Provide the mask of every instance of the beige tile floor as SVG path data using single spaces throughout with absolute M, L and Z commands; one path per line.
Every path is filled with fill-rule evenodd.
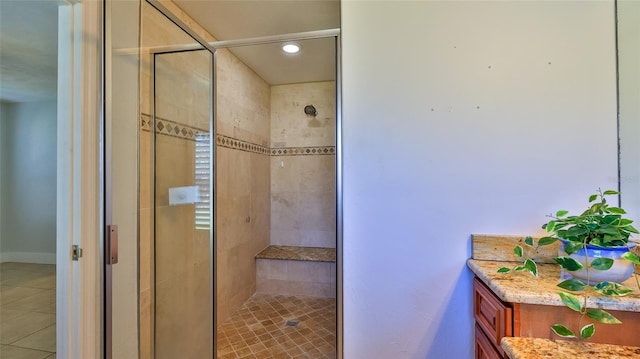
M 55 358 L 56 344 L 56 284 L 55 265 L 32 264 L 26 263 L 0 263 L 0 359 L 45 359 Z
M 265 359 L 272 358 L 336 358 L 336 298 L 316 298 L 310 297 L 257 294 L 252 297 L 237 311 L 219 327 L 217 333 L 218 337 L 217 341 L 218 359 L 253 358 Z M 287 327 L 286 323 L 293 320 L 300 321 L 296 327 Z

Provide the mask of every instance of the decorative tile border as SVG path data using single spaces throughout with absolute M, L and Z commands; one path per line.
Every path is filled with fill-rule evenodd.
M 143 131 L 147 132 L 151 132 L 152 120 L 151 116 L 146 114 L 141 114 L 140 119 L 140 129 Z
M 273 148 L 271 149 L 270 154 L 272 156 L 286 156 L 309 155 L 335 155 L 335 146 L 314 146 L 312 147 L 295 147 Z
M 329 155 L 335 155 L 335 146 L 286 147 L 278 148 L 271 148 L 261 145 L 218 134 L 216 137 L 216 144 L 222 147 L 271 156 Z M 209 134 L 206 130 L 185 125 L 169 120 L 157 117 L 155 131 L 158 134 L 166 135 L 191 141 L 196 141 L 196 135 L 203 134 Z M 142 113 L 140 119 L 140 130 L 147 132 L 151 132 L 153 124 L 153 120 L 151 115 Z
M 192 141 L 196 141 L 196 135 L 209 133 L 206 130 L 181 124 L 164 118 L 157 117 L 156 120 L 155 129 L 156 133 L 169 136 L 188 140 Z M 152 125 L 153 121 L 151 116 L 147 114 L 141 114 L 140 123 L 141 130 L 148 132 L 151 132 Z
M 269 147 L 263 146 L 249 142 L 222 135 L 216 135 L 216 144 L 219 146 L 249 152 L 268 155 L 269 153 Z

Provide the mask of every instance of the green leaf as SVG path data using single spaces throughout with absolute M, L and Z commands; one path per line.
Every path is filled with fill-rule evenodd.
M 581 225 L 577 225 L 567 229 L 566 234 L 570 237 L 577 237 L 588 233 L 589 229 Z
M 573 291 L 580 291 L 584 289 L 586 285 L 585 283 L 577 279 L 568 279 L 558 284 L 557 286 L 566 290 Z
M 630 225 L 623 227 L 623 229 L 629 232 L 634 233 L 640 233 L 640 231 L 639 231 L 634 227 Z
M 621 258 L 628 260 L 634 264 L 640 264 L 640 257 L 634 253 L 632 252 L 627 252 L 623 254 L 622 253 Z
M 566 210 L 560 210 L 556 212 L 556 217 L 558 217 L 559 218 L 564 216 L 568 214 L 569 212 Z
M 511 271 L 511 269 L 507 267 L 502 267 L 497 270 L 498 273 L 506 273 Z
M 618 191 L 614 190 L 607 190 L 603 192 L 603 195 L 615 195 L 619 193 Z
M 629 288 L 618 283 L 605 281 L 597 284 L 593 287 L 594 291 L 595 291 L 604 295 L 611 296 L 624 296 L 634 292 Z
M 620 235 L 619 229 L 616 226 L 608 224 L 602 224 L 600 227 L 595 230 L 596 233 L 601 234 L 608 234 L 619 237 Z
M 602 242 L 607 246 L 613 246 L 617 245 L 617 242 L 619 242 L 623 240 L 624 236 L 620 233 L 617 235 L 611 235 L 607 234 L 603 236 L 603 240 Z M 624 241 L 623 244 L 624 246 Z
M 599 239 L 601 238 L 592 238 L 591 242 L 590 243 L 591 245 L 596 246 L 603 246 L 603 242 Z
M 586 313 L 590 318 L 597 322 L 607 324 L 621 324 L 621 321 L 616 318 L 612 315 L 606 311 L 601 309 L 589 309 Z
M 624 214 L 628 213 L 623 209 L 618 207 L 608 207 L 607 211 L 610 213 L 619 214 Z
M 530 259 L 526 259 L 524 263 L 524 265 L 528 271 L 536 277 L 538 276 L 538 269 L 536 264 L 534 261 Z
M 591 207 L 584 212 L 583 211 L 582 216 L 592 214 L 600 213 L 601 209 L 604 204 L 602 203 L 594 203 Z
M 533 246 L 533 238 L 530 236 L 526 236 L 524 242 L 527 246 Z
M 515 271 L 521 271 L 526 270 L 526 266 L 525 268 L 523 265 L 519 265 L 515 267 L 514 270 Z
M 598 270 L 607 270 L 611 268 L 614 263 L 614 260 L 609 258 L 597 258 L 591 262 L 590 266 L 595 269 Z
M 549 232 L 553 232 L 555 230 L 556 222 L 552 220 L 553 221 L 549 221 L 546 225 L 546 231 Z
M 569 308 L 575 311 L 580 312 L 581 312 L 582 308 L 582 305 L 578 297 L 570 293 L 561 292 L 557 292 L 561 298 L 563 303 Z
M 523 254 L 523 248 L 521 246 L 517 245 L 518 246 L 514 247 L 514 252 L 518 258 L 522 258 Z
M 553 243 L 557 241 L 558 241 L 558 239 L 553 237 L 542 237 L 538 242 L 538 246 L 545 246 Z
M 557 257 L 553 259 L 555 261 L 565 269 L 571 271 L 576 271 L 584 268 L 583 265 L 572 258 L 568 257 Z
M 618 225 L 619 221 L 620 221 L 621 217 L 620 215 L 607 215 L 602 218 L 602 222 L 608 224 L 613 224 Z
M 582 242 L 578 242 L 570 241 L 565 244 L 563 248 L 566 253 L 568 254 L 572 254 L 582 249 L 584 245 Z
M 582 328 L 580 332 L 580 336 L 584 339 L 588 339 L 592 337 L 594 335 L 595 331 L 595 326 L 592 322 L 591 324 L 586 325 Z
M 563 325 L 559 324 L 554 324 L 550 327 L 554 332 L 557 335 L 564 338 L 574 338 L 576 337 L 572 331 Z
M 624 227 L 629 225 L 634 222 L 633 221 L 633 220 L 621 218 L 617 224 L 615 225 L 619 227 Z
M 597 199 L 598 195 L 597 194 L 593 194 L 589 197 L 589 201 L 587 202 L 591 202 Z

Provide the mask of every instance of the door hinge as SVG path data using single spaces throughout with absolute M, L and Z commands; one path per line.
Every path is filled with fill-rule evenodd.
M 78 261 L 82 256 L 82 248 L 78 245 L 72 245 L 72 260 L 74 261 Z

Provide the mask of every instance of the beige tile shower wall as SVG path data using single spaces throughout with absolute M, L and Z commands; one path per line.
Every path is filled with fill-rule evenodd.
M 336 231 L 335 224 L 335 155 L 331 154 L 313 155 L 271 156 L 271 244 L 335 248 Z M 313 146 L 335 146 L 335 83 L 331 81 L 313 83 L 273 86 L 271 100 L 271 125 L 272 148 L 308 147 Z M 317 111 L 317 117 L 306 115 L 303 108 L 307 105 L 313 105 Z
M 300 295 L 314 297 L 325 297 L 336 298 L 336 275 L 335 271 L 336 267 L 335 263 L 329 262 L 292 261 L 280 260 L 257 259 L 257 272 L 258 280 L 257 293 L 264 293 L 286 295 Z
M 269 147 L 270 137 L 270 104 L 271 90 L 269 85 L 261 78 L 227 50 L 219 50 L 216 55 L 217 67 L 216 71 L 217 99 L 216 119 L 217 133 L 230 137 Z
M 272 86 L 271 91 L 271 148 L 292 147 L 325 146 L 335 146 L 335 81 L 326 82 L 319 82 Z M 304 109 L 306 105 L 313 105 L 317 111 L 317 116 L 306 115 Z
M 207 51 L 203 50 L 182 53 L 155 55 L 155 62 L 156 72 L 162 76 L 155 76 L 156 116 L 194 128 L 201 129 L 205 132 L 209 132 L 210 122 L 210 111 L 212 98 L 210 85 L 211 73 L 211 54 Z
M 218 290 L 216 301 L 219 324 L 227 318 L 256 291 L 256 278 L 255 255 L 269 244 L 270 205 L 268 172 L 269 168 L 269 158 L 265 155 L 221 147 L 217 147 L 218 170 L 217 183 L 218 190 L 217 201 L 217 268 Z
M 335 248 L 336 233 L 335 226 L 335 212 L 336 208 L 335 197 L 335 155 L 303 155 L 301 156 L 271 156 L 271 244 L 282 245 Z
M 184 353 L 201 353 L 193 357 L 206 357 L 212 350 L 210 339 L 212 323 L 208 320 L 211 314 L 210 284 L 212 280 L 210 273 L 210 256 L 209 231 L 195 228 L 195 205 L 189 204 L 169 206 L 168 189 L 194 182 L 195 154 L 195 142 L 164 135 L 156 135 L 156 179 L 155 248 L 156 254 L 155 261 L 156 329 L 155 358 L 172 358 L 179 357 Z
M 255 292 L 256 284 L 255 255 L 269 245 L 270 205 L 270 160 L 268 155 L 217 146 L 217 211 L 216 247 L 217 255 L 217 290 L 216 302 L 218 323 L 222 323 Z M 216 72 L 217 99 L 216 118 L 217 133 L 226 136 L 259 145 L 269 147 L 270 127 L 270 86 L 227 50 L 219 50 L 216 56 L 217 65 Z

